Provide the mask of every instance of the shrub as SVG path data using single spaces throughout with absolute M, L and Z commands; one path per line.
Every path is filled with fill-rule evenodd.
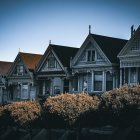
M 35 101 L 30 100 L 28 101 L 23 101 L 17 102 L 10 104 L 8 104 L 1 108 L 0 114 L 4 117 L 8 118 L 14 122 L 12 123 L 15 123 L 20 126 L 25 126 L 23 127 L 31 125 L 32 123 L 40 117 L 41 113 L 41 108 L 39 104 Z M 9 124 L 10 126 L 10 123 Z
M 64 122 L 71 126 L 74 125 L 74 124 L 82 112 L 84 112 L 88 110 L 97 110 L 100 103 L 100 101 L 98 97 L 96 96 L 93 97 L 88 95 L 89 94 L 82 93 L 80 94 L 62 94 L 54 97 L 50 97 L 45 101 L 44 106 L 45 110 L 47 110 L 49 114 L 56 115 L 60 118 L 64 120 Z
M 138 94 L 140 90 L 139 89 L 140 86 L 134 86 L 131 88 L 126 84 L 121 87 L 122 88 L 117 88 L 110 91 L 104 93 L 102 96 L 103 101 L 102 104 L 103 110 L 102 108 L 102 113 L 104 113 L 104 117 L 106 120 L 106 121 L 110 120 L 110 123 L 124 125 L 129 125 L 135 117 L 136 115 L 137 109 L 139 105 L 140 101 L 140 98 Z M 105 114 L 107 116 L 105 117 Z

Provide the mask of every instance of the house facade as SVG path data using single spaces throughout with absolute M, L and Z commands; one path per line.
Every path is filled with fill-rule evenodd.
M 47 49 L 38 65 L 36 69 L 36 73 L 38 88 L 38 94 L 39 96 L 56 95 L 62 93 L 71 91 L 70 90 L 70 81 L 71 75 L 70 62 L 71 60 L 75 55 L 78 50 L 78 48 L 75 48 L 64 46 L 50 44 Z
M 131 37 L 127 43 L 124 47 L 120 52 L 118 55 L 118 57 L 120 60 L 120 86 L 125 83 L 126 83 L 131 86 L 132 85 L 136 84 L 140 84 L 140 25 L 135 32 L 134 28 L 133 30 L 133 25 L 131 28 Z
M 76 48 L 51 44 L 50 43 L 43 56 L 34 54 L 19 52 L 13 64 L 11 65 L 7 75 L 7 80 L 1 73 L 0 78 L 0 101 L 4 100 L 3 99 L 3 95 L 6 93 L 8 101 L 13 101 L 33 98 L 45 96 L 51 96 L 66 92 L 73 93 L 87 92 L 90 94 L 100 94 L 104 92 L 120 86 L 126 83 L 130 85 L 139 84 L 140 82 L 140 25 L 135 32 L 133 28 L 131 28 L 131 39 L 127 40 L 105 36 L 94 34 L 89 33 L 89 34 L 83 43 L 80 48 Z M 5 89 L 8 89 L 7 93 Z
M 15 60 L 11 66 L 9 71 L 8 74 L 8 92 L 7 97 L 8 95 L 8 101 L 14 101 L 27 99 L 31 99 L 36 98 L 36 90 L 35 75 L 34 71 L 36 66 L 41 58 L 42 56 L 43 55 L 19 52 Z
M 13 62 L 10 62 L 0 61 L 0 103 L 4 103 L 7 99 L 7 81 L 8 83 L 7 78 L 7 73 L 12 63 Z
M 126 44 L 127 40 L 115 38 L 104 36 L 93 34 L 89 34 L 88 36 L 80 48 L 75 56 L 72 61 L 72 68 L 71 66 L 72 71 L 72 75 L 71 86 L 72 84 L 71 92 L 80 92 L 84 91 L 92 94 L 93 93 L 98 94 L 119 86 L 119 60 L 117 57 L 117 55 L 121 50 L 124 46 Z

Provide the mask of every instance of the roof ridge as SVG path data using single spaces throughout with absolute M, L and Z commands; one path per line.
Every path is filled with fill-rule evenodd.
M 103 37 L 115 39 L 128 41 L 128 39 L 124 39 L 115 37 L 102 35 L 96 34 L 92 34 L 90 35 L 94 35 Z
M 56 46 L 68 48 L 76 48 L 77 49 L 79 47 L 74 47 L 61 45 L 51 44 L 49 45 L 52 46 Z
M 0 61 L 1 62 L 8 63 L 12 63 L 14 62 L 8 61 Z
M 25 54 L 38 55 L 44 55 L 42 54 L 33 53 L 23 52 L 18 52 L 21 54 Z

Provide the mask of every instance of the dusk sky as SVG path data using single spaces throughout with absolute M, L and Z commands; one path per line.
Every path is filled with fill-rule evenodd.
M 70 46 L 75 47 L 80 47 L 84 41 L 88 34 L 88 29 L 89 23 L 91 26 L 91 33 L 114 37 L 128 39 L 130 38 L 130 29 L 133 23 L 136 29 L 140 24 L 140 4 L 139 0 L 0 0 L 0 61 L 14 61 L 15 58 L 20 49 L 21 52 L 37 53 L 42 54 L 44 53 L 49 44 L 49 40 L 51 40 L 51 43 L 54 44 Z

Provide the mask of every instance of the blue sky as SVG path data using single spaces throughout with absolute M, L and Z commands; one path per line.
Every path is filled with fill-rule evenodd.
M 137 0 L 0 0 L 0 61 L 14 61 L 15 58 L 19 50 L 23 52 L 36 53 L 43 54 L 48 46 L 50 39 L 52 44 L 56 44 L 76 47 L 80 47 L 88 34 L 88 25 L 91 24 L 91 32 L 97 34 L 115 37 L 119 38 L 130 39 L 130 28 L 133 23 L 136 29 L 140 23 L 140 2 Z

